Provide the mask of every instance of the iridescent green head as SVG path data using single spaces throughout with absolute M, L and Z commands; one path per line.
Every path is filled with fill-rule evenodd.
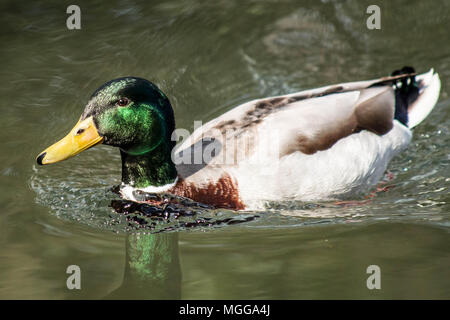
M 144 79 L 133 77 L 126 77 L 109 81 L 94 92 L 82 115 L 82 120 L 92 116 L 99 133 L 104 139 L 103 143 L 121 148 L 124 152 L 134 155 L 141 155 L 154 149 L 162 143 L 169 141 L 175 125 L 172 107 L 167 96 L 152 83 Z
M 173 110 L 167 97 L 157 86 L 145 79 L 134 77 L 125 77 L 112 80 L 104 84 L 94 92 L 86 106 L 78 123 L 67 136 L 47 149 L 38 156 L 37 160 L 38 164 L 49 164 L 67 159 L 99 143 L 119 147 L 121 151 L 124 171 L 123 178 L 124 182 L 143 186 L 155 184 L 159 185 L 174 179 L 175 170 L 170 158 L 170 154 L 175 142 L 170 139 L 175 126 Z M 159 172 L 159 178 L 152 177 L 155 172 Z M 161 170 L 161 166 L 170 168 L 170 170 Z M 164 175 L 169 176 L 166 180 Z

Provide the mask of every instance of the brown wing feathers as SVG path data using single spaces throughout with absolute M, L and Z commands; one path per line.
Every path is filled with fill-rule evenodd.
M 337 119 L 331 119 L 330 123 L 324 126 L 313 135 L 304 134 L 300 131 L 293 137 L 294 141 L 287 143 L 286 147 L 282 149 L 281 156 L 297 151 L 307 154 L 311 154 L 331 148 L 339 140 L 362 130 L 366 130 L 379 135 L 383 135 L 389 132 L 393 126 L 395 99 L 393 89 L 389 86 L 364 89 L 360 91 L 360 95 L 353 108 L 353 112 L 350 116 Z
M 390 87 L 382 87 L 378 88 L 372 88 L 361 91 L 360 97 L 355 108 L 355 115 L 357 127 L 359 129 L 364 129 L 380 135 L 385 134 L 391 130 L 393 126 L 394 113 L 395 109 L 395 98 L 393 89 Z

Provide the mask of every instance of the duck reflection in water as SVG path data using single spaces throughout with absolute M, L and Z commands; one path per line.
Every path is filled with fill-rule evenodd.
M 121 286 L 106 296 L 105 299 L 122 299 L 125 297 L 128 299 L 181 299 L 181 270 L 179 258 L 178 239 L 179 236 L 177 232 L 170 233 L 146 234 L 128 234 L 126 238 L 126 256 L 124 277 Z

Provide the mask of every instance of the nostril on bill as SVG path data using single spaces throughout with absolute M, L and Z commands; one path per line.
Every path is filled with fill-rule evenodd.
M 84 132 L 86 130 L 82 128 L 80 129 L 78 129 L 76 133 L 76 135 L 78 135 Z
M 37 157 L 37 162 L 39 165 L 43 165 L 42 161 L 46 154 L 46 152 L 45 152 L 41 154 Z

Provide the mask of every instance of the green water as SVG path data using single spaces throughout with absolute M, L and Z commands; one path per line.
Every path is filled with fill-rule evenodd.
M 1 29 L 0 68 L 0 151 L 0 299 L 156 298 L 216 299 L 383 298 L 450 298 L 450 199 L 449 195 L 450 55 L 450 3 L 446 1 L 375 1 L 381 8 L 381 30 L 368 30 L 366 26 L 366 7 L 374 1 L 148 1 L 140 3 L 129 1 L 76 1 L 81 9 L 81 30 L 66 30 L 66 4 L 59 1 L 19 2 L 4 0 L 0 4 Z M 239 104 L 255 98 L 291 92 L 338 82 L 368 79 L 385 75 L 404 65 L 413 65 L 421 73 L 432 67 L 439 72 L 442 83 L 440 100 L 432 113 L 415 131 L 411 146 L 389 165 L 395 178 L 387 183 L 396 187 L 378 194 L 369 204 L 340 208 L 332 204 L 276 204 L 254 221 L 242 224 L 149 235 L 126 234 L 120 226 L 111 224 L 116 215 L 108 205 L 115 198 L 108 188 L 120 182 L 120 158 L 117 149 L 99 146 L 63 163 L 45 167 L 36 166 L 35 155 L 67 133 L 77 121 L 90 94 L 103 82 L 119 76 L 133 75 L 153 80 L 167 95 L 173 104 L 178 127 L 192 130 L 194 120 L 208 121 Z M 66 269 L 70 264 L 81 267 L 81 290 L 68 290 Z M 366 267 L 377 264 L 381 269 L 381 290 L 368 290 Z

